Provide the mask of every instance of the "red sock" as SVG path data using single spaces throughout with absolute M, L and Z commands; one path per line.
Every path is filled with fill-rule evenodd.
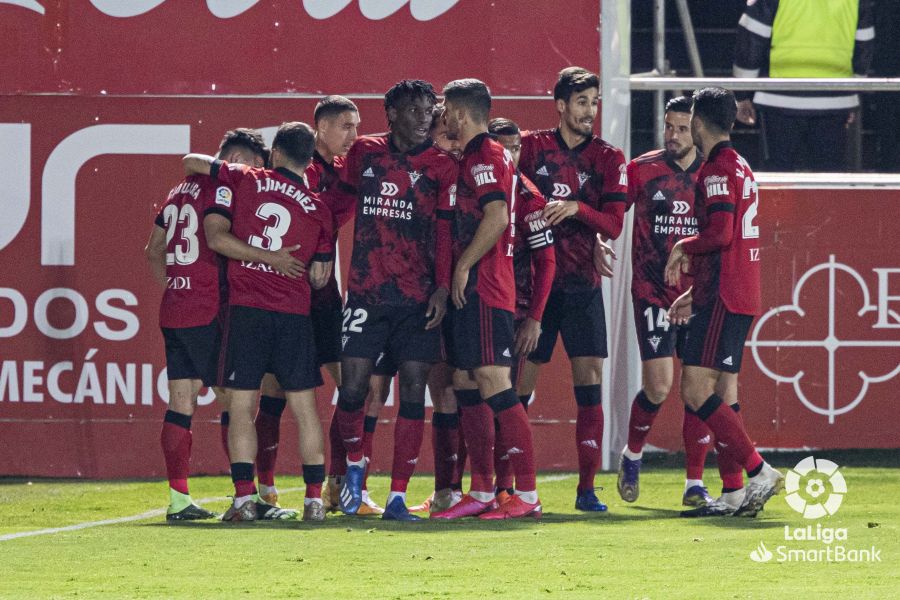
M 734 460 L 746 470 L 751 471 L 763 463 L 762 458 L 755 449 L 744 428 L 743 423 L 736 413 L 717 396 L 713 394 L 707 400 L 696 412 L 705 422 L 717 439 L 717 443 L 724 443 L 729 452 L 733 452 Z
M 368 465 L 370 464 L 373 454 L 374 434 L 377 423 L 377 417 L 371 416 L 364 416 L 363 441 L 363 448 L 364 456 L 368 459 L 362 489 L 367 491 L 367 481 L 369 473 Z
M 395 427 L 394 438 L 394 449 L 390 488 L 392 492 L 405 492 L 409 481 L 415 470 L 424 434 L 424 417 L 425 409 L 424 404 L 401 402 Z
M 502 439 L 507 447 L 507 451 L 515 476 L 515 490 L 522 492 L 531 492 L 536 490 L 536 471 L 532 435 L 528 415 L 516 395 L 514 390 L 510 388 L 485 400 L 494 412 L 499 423 Z
M 339 403 L 336 409 L 335 414 L 338 424 L 339 433 L 346 452 L 346 460 L 352 462 L 358 462 L 363 460 L 364 456 L 362 443 L 363 433 L 363 424 L 364 414 L 362 405 L 357 408 L 349 411 L 342 408 L 339 397 Z
M 471 481 L 470 490 L 478 492 L 491 492 L 493 488 L 493 472 L 492 468 L 493 458 L 494 435 L 493 416 L 491 409 L 481 398 L 478 390 L 455 390 L 459 408 L 460 418 L 460 427 L 463 434 L 471 465 Z
M 511 466 L 511 462 L 507 453 L 507 447 L 500 434 L 499 423 L 495 417 L 494 467 L 495 477 L 494 487 L 498 490 L 504 490 L 513 488 L 514 484 L 514 476 Z
M 651 402 L 642 389 L 636 396 L 632 404 L 629 423 L 627 447 L 631 452 L 638 453 L 642 452 L 643 447 L 648 436 L 653 423 L 658 413 L 660 405 L 656 405 Z
M 579 475 L 578 492 L 593 489 L 595 476 L 601 464 L 601 450 L 604 422 L 601 401 L 601 385 L 575 386 L 574 392 L 578 410 L 576 422 L 576 439 L 579 469 Z
M 240 497 L 252 495 L 256 493 L 257 489 L 254 483 L 254 465 L 251 463 L 231 463 L 231 474 L 235 489 L 235 497 Z
M 736 458 L 730 446 L 724 446 L 717 441 L 716 445 L 718 469 L 723 483 L 723 488 L 733 490 L 742 488 L 744 484 L 742 465 Z M 730 406 L 743 426 L 743 421 L 740 412 L 740 406 L 736 403 Z
M 280 438 L 280 424 L 281 416 L 286 405 L 286 400 L 268 396 L 261 396 L 259 408 L 255 421 L 255 425 L 258 441 L 258 448 L 256 461 L 258 482 L 267 486 L 274 486 L 274 473 L 278 446 Z
M 165 414 L 163 426 L 160 439 L 165 459 L 168 481 L 171 488 L 183 494 L 189 494 L 188 487 L 189 464 L 190 460 L 192 440 L 191 423 L 191 416 L 182 414 L 168 409 Z
M 346 475 L 346 451 L 340 433 L 337 413 L 339 409 L 335 408 L 332 417 L 329 429 L 329 438 L 330 456 L 329 475 L 336 477 Z
M 462 482 L 466 468 L 468 457 L 468 451 L 463 429 L 461 425 L 461 414 L 460 416 L 460 424 L 457 435 L 457 444 L 458 448 L 456 464 L 454 470 L 453 480 L 451 484 L 451 489 L 462 490 Z
M 684 412 L 682 433 L 686 456 L 686 479 L 702 480 L 705 462 L 711 443 L 711 433 L 708 427 L 696 413 L 685 405 Z
M 223 411 L 220 416 L 220 436 L 222 445 L 226 456 L 230 465 L 230 452 L 228 444 L 228 434 L 230 419 L 229 411 Z
M 322 486 L 325 476 L 325 471 L 324 464 L 312 465 L 302 464 L 302 471 L 304 482 L 306 486 L 305 498 L 311 498 L 320 499 L 322 495 Z
M 454 482 L 454 477 L 459 451 L 459 419 L 457 413 L 440 413 L 434 412 L 432 418 L 432 445 L 435 473 L 435 491 L 450 488 Z

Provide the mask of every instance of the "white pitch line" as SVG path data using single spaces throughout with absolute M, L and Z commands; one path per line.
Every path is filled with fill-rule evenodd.
M 573 478 L 576 476 L 570 473 L 568 474 L 559 474 L 543 476 L 539 477 L 538 481 L 543 483 L 561 481 Z
M 153 518 L 161 516 L 166 513 L 166 509 L 155 509 L 140 514 L 97 521 L 85 522 L 67 526 L 55 528 L 51 528 L 0 535 L 0 542 L 21 538 L 81 530 L 95 527 L 125 523 Z M 195 500 L 196 504 L 203 504 L 228 500 L 228 497 L 214 497 Z M 281 494 L 305 490 L 304 486 L 279 490 Z

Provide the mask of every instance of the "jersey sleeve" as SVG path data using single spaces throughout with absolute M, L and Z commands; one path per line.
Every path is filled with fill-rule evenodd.
M 214 180 L 226 184 L 233 188 L 237 188 L 251 170 L 250 166 L 239 164 L 231 164 L 220 160 L 216 160 L 211 164 L 210 171 L 210 177 Z
M 211 179 L 202 186 L 200 195 L 202 211 L 204 217 L 210 214 L 218 214 L 232 221 L 234 206 L 234 195 L 232 187 L 226 184 Z
M 156 211 L 156 215 L 154 219 L 154 224 L 159 227 L 165 229 L 166 227 L 164 216 L 164 212 L 165 208 L 168 204 L 168 200 L 159 204 L 155 204 L 154 208 Z
M 535 137 L 531 132 L 522 132 L 520 157 L 518 169 L 530 177 L 534 177 L 534 165 L 536 148 Z
M 316 205 L 317 209 L 316 213 L 319 224 L 319 235 L 315 253 L 312 258 L 313 261 L 327 262 L 333 260 L 334 256 L 334 240 L 333 217 L 329 208 L 324 202 L 318 200 Z
M 636 162 L 633 160 L 628 163 L 626 170 L 627 182 L 627 207 L 633 206 L 638 200 L 640 192 L 640 184 L 638 178 L 638 167 Z
M 505 149 L 503 155 L 499 152 L 490 150 L 483 150 L 477 160 L 473 162 L 467 177 L 471 182 L 479 205 L 482 209 L 489 203 L 495 201 L 510 202 L 509 194 L 512 190 L 511 169 L 506 165 L 511 165 L 511 157 L 507 157 Z M 483 148 L 489 147 L 486 143 Z
M 601 154 L 599 158 L 604 163 L 595 170 L 603 174 L 603 185 L 598 210 L 585 203 L 580 201 L 575 217 L 586 224 L 596 232 L 609 239 L 615 239 L 620 235 L 624 222 L 624 214 L 628 205 L 627 189 L 628 185 L 627 168 L 623 152 L 616 148 Z
M 772 34 L 772 29 L 778 4 L 778 0 L 748 0 L 745 10 L 738 23 L 735 44 L 735 56 L 733 66 L 733 77 L 752 78 L 758 77 L 768 58 Z M 739 101 L 752 97 L 752 92 L 736 92 L 736 96 Z
M 706 169 L 702 174 L 702 179 L 698 179 L 698 193 L 702 198 L 708 220 L 706 226 L 702 228 L 698 234 L 685 239 L 682 244 L 685 252 L 689 254 L 704 254 L 716 251 L 729 245 L 733 236 L 734 221 L 737 203 L 737 187 L 734 177 L 723 169 Z

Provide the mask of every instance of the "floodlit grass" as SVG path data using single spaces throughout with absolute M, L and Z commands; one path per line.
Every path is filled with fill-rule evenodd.
M 842 468 L 849 490 L 837 515 L 809 522 L 789 508 L 782 496 L 772 499 L 758 519 L 729 518 L 694 520 L 678 518 L 683 471 L 671 468 L 648 469 L 642 476 L 641 497 L 635 505 L 625 505 L 614 491 L 614 474 L 602 474 L 598 481 L 607 488 L 600 496 L 611 505 L 608 514 L 586 515 L 573 511 L 575 476 L 554 474 L 539 478 L 539 489 L 546 513 L 542 522 L 526 521 L 488 523 L 475 521 L 392 524 L 378 519 L 332 516 L 322 525 L 297 522 L 234 524 L 207 522 L 171 526 L 160 516 L 130 522 L 0 541 L 0 596 L 5 598 L 94 597 L 123 598 L 455 598 L 847 598 L 900 598 L 900 537 L 898 533 L 900 469 L 850 466 Z M 93 482 L 0 480 L 0 535 L 136 515 L 165 506 L 165 482 Z M 847 529 L 848 539 L 831 545 L 881 550 L 881 563 L 778 563 L 778 555 L 765 565 L 751 561 L 749 555 L 762 541 L 774 554 L 779 545 L 795 549 L 826 548 L 821 541 L 785 541 L 784 529 L 819 525 Z M 222 476 L 192 479 L 193 498 L 221 498 L 230 491 L 230 481 Z M 430 477 L 417 476 L 409 494 L 413 503 L 427 496 Z M 388 480 L 375 476 L 369 482 L 375 498 L 383 504 Z M 282 505 L 301 506 L 302 491 L 283 493 Z M 281 489 L 303 487 L 298 477 L 279 478 Z M 207 502 L 206 507 L 224 511 L 226 499 Z

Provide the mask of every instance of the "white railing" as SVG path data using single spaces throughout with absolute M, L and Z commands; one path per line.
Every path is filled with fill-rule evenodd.
M 761 90 L 802 91 L 889 92 L 900 92 L 900 78 L 865 78 L 861 77 L 825 79 L 817 78 L 740 78 L 718 77 L 682 77 L 658 76 L 648 73 L 632 75 L 629 79 L 631 91 L 648 91 L 698 89 L 705 87 L 721 87 L 734 91 L 757 91 Z

